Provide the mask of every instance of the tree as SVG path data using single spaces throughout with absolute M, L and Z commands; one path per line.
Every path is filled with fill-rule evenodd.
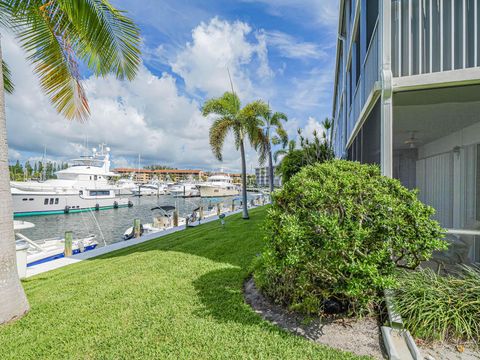
M 56 110 L 68 119 L 85 120 L 89 114 L 89 108 L 79 70 L 79 62 L 83 64 L 97 76 L 113 73 L 120 79 L 126 78 L 130 80 L 135 76 L 140 60 L 140 37 L 138 28 L 123 12 L 113 7 L 108 0 L 58 0 L 54 1 L 34 0 L 5 0 L 0 3 L 0 25 L 5 29 L 13 31 L 34 67 L 34 72 L 39 76 L 41 88 L 49 98 Z M 13 86 L 8 68 L 3 61 L 0 71 L 0 148 L 0 230 L 0 324 L 22 316 L 30 308 L 17 274 L 12 214 L 12 201 L 8 173 L 8 148 L 6 130 L 4 91 L 13 92 Z M 0 61 L 2 59 L 0 45 Z
M 260 154 L 259 159 L 260 165 L 263 165 L 265 157 L 268 159 L 269 181 L 270 189 L 271 194 L 274 190 L 274 174 L 272 154 L 272 145 L 277 145 L 282 144 L 284 147 L 288 141 L 288 136 L 282 125 L 282 121 L 288 121 L 287 117 L 284 113 L 278 112 L 273 113 L 269 106 L 266 105 L 262 112 L 260 120 L 262 129 L 264 133 L 263 140 L 264 138 L 264 144 L 260 144 L 259 148 L 260 150 Z
M 206 101 L 202 109 L 203 116 L 214 115 L 216 118 L 210 128 L 209 137 L 211 149 L 216 158 L 220 161 L 223 159 L 222 152 L 224 142 L 226 137 L 229 132 L 233 132 L 235 145 L 236 149 L 240 151 L 241 157 L 242 185 L 243 219 L 249 219 L 247 204 L 247 182 L 245 152 L 245 140 L 249 140 L 251 145 L 256 149 L 263 142 L 261 129 L 259 127 L 258 119 L 263 108 L 263 102 L 257 101 L 249 104 L 242 108 L 238 96 L 233 92 L 225 92 L 222 97 L 210 99 Z

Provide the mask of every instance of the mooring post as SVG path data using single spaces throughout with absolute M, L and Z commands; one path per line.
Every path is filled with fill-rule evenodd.
M 173 214 L 173 226 L 176 227 L 178 226 L 178 222 L 179 218 L 178 210 L 176 208 Z
M 203 206 L 200 206 L 199 211 L 199 220 L 202 220 L 204 217 L 204 210 Z
M 135 238 L 139 238 L 141 235 L 141 224 L 140 219 L 134 219 L 134 225 L 133 223 L 134 229 L 134 236 Z
M 220 215 L 221 212 L 220 207 L 220 203 L 217 203 L 217 215 Z
M 231 210 L 232 212 L 235 211 L 235 200 L 232 200 L 231 206 Z
M 66 231 L 65 234 L 65 244 L 64 255 L 67 256 L 72 256 L 73 252 L 72 245 L 73 247 L 73 233 L 70 231 Z

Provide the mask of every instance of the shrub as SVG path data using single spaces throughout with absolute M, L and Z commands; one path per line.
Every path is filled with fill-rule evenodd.
M 480 336 L 480 267 L 463 265 L 454 275 L 440 276 L 430 269 L 423 269 L 416 271 L 401 271 L 398 276 L 399 285 L 396 291 L 395 305 L 403 320 L 406 327 L 414 336 L 428 340 L 450 340 L 457 341 L 470 340 L 478 343 Z
M 369 311 L 379 298 L 380 291 L 395 286 L 395 266 L 414 268 L 431 256 L 433 250 L 446 248 L 446 244 L 442 239 L 442 230 L 436 221 L 430 219 L 435 210 L 419 202 L 415 193 L 402 186 L 399 181 L 381 176 L 377 166 L 339 160 L 306 167 L 292 178 L 281 190 L 274 194 L 273 206 L 269 209 L 265 224 L 266 247 L 255 265 L 255 281 L 267 296 L 294 309 L 311 314 L 341 310 L 345 310 L 356 316 Z

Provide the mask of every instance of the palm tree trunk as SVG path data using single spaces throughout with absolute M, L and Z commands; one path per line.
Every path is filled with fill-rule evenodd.
M 246 167 L 245 152 L 243 138 L 240 142 L 240 146 L 242 171 L 242 192 L 243 214 L 243 219 L 249 219 L 248 209 L 247 196 L 247 184 Z
M 29 307 L 24 291 L 19 280 L 16 263 L 16 250 L 14 233 L 13 228 L 13 209 L 9 178 L 8 157 L 8 151 L 5 108 L 4 93 L 3 74 L 1 64 L 2 56 L 0 43 L 0 199 L 1 203 L 0 210 L 0 309 L 0 324 L 5 323 L 9 321 L 20 317 L 28 311 Z
M 272 153 L 270 143 L 269 145 L 268 153 L 269 169 L 269 180 L 270 190 L 270 194 L 272 194 L 274 190 L 274 173 L 273 164 Z

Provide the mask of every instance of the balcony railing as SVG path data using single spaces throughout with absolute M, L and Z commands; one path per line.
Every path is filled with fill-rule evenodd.
M 378 24 L 377 20 L 367 51 L 365 59 L 361 67 L 360 77 L 358 85 L 355 90 L 350 108 L 348 111 L 347 128 L 347 140 L 352 133 L 370 94 L 374 88 L 375 84 L 379 79 L 379 47 Z
M 393 76 L 398 77 L 468 68 L 480 66 L 480 27 L 477 23 L 480 19 L 480 0 L 392 0 L 392 54 Z

